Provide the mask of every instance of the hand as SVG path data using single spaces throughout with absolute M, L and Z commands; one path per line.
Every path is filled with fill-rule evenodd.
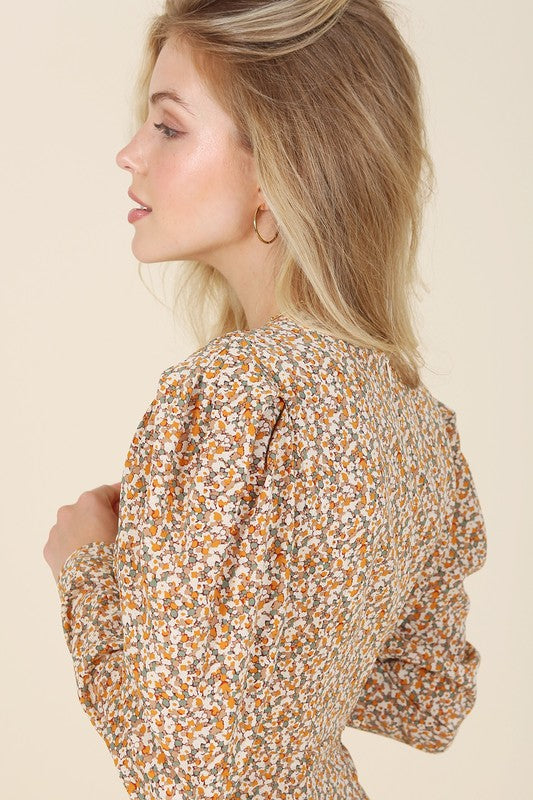
M 51 528 L 47 542 L 43 549 L 44 558 L 51 568 L 57 583 L 63 565 L 69 556 L 82 545 L 95 541 L 113 543 L 116 538 L 118 530 L 118 512 L 121 481 L 113 484 L 100 486 L 92 490 L 83 492 L 75 504 L 61 506 L 58 510 L 56 524 Z

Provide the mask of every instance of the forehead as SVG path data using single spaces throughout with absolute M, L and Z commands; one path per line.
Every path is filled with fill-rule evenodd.
M 225 117 L 224 111 L 214 99 L 202 76 L 197 70 L 194 64 L 190 49 L 185 42 L 173 40 L 167 40 L 160 51 L 150 79 L 149 94 L 162 91 L 174 91 L 186 101 L 197 116 L 207 115 Z
M 194 66 L 188 47 L 183 43 L 168 39 L 164 44 L 159 54 L 151 77 L 150 88 L 155 91 L 164 88 L 178 88 L 177 83 L 184 93 L 186 88 L 193 87 L 201 81 Z

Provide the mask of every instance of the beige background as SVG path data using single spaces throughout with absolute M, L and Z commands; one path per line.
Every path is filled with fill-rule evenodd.
M 127 222 L 129 176 L 115 166 L 114 156 L 130 136 L 130 92 L 147 17 L 160 4 L 146 0 L 81 3 L 35 1 L 1 6 L 2 146 L 1 150 L 3 438 L 2 679 L 1 715 L 2 793 L 3 800 L 118 800 L 126 795 L 105 745 L 78 704 L 72 667 L 60 625 L 56 585 L 41 552 L 60 505 L 74 502 L 83 490 L 119 480 L 131 436 L 154 393 L 160 372 L 190 353 L 194 344 L 174 332 L 170 313 L 140 282 L 130 246 L 133 228 Z M 372 800 L 462 800 L 530 797 L 531 705 L 531 518 L 526 513 L 526 497 L 531 495 L 530 353 L 532 218 L 531 189 L 531 9 L 527 1 L 511 3 L 407 0 L 397 4 L 401 28 L 417 53 L 425 89 L 431 147 L 436 162 L 438 189 L 427 214 L 420 259 L 430 289 L 420 306 L 428 369 L 423 376 L 430 389 L 457 412 L 463 449 L 470 464 L 486 516 L 489 554 L 485 569 L 466 580 L 471 603 L 468 637 L 482 653 L 477 703 L 447 753 L 429 754 L 379 736 L 347 729 L 342 739 L 354 756 L 360 779 Z M 145 280 L 161 295 L 160 264 L 142 267 Z

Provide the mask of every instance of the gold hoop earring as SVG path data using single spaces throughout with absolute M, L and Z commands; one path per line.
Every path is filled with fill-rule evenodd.
M 255 213 L 253 223 L 255 231 L 257 235 L 261 241 L 268 244 L 274 241 L 277 237 L 279 233 L 279 229 L 271 240 L 265 240 L 260 234 L 257 228 L 257 214 L 261 207 L 262 206 L 258 206 Z

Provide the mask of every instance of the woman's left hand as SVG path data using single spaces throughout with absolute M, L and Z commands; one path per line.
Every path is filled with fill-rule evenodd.
M 58 508 L 56 524 L 51 528 L 48 539 L 43 549 L 44 558 L 49 565 L 57 582 L 62 567 L 68 557 L 82 545 L 95 541 L 113 543 L 118 533 L 118 511 L 121 481 L 110 485 L 106 484 L 82 493 L 76 503 Z

